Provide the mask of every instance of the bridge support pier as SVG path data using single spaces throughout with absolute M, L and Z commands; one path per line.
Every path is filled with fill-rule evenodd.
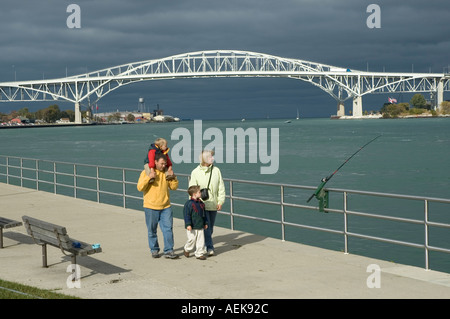
M 362 98 L 361 96 L 357 96 L 353 98 L 353 105 L 352 116 L 355 117 L 362 117 Z
M 79 102 L 76 102 L 75 105 L 75 124 L 80 124 L 82 123 L 82 119 L 81 115 L 80 106 Z
M 442 78 L 438 83 L 437 89 L 436 104 L 436 109 L 440 111 L 441 109 L 441 104 L 444 100 L 444 83 Z
M 337 108 L 337 113 L 336 115 L 340 117 L 341 116 L 345 116 L 345 111 L 344 102 L 342 101 L 338 101 Z

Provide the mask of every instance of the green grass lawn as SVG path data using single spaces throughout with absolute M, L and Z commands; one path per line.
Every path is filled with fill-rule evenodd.
M 0 279 L 0 299 L 79 299 L 79 298 L 67 295 L 54 292 L 49 290 L 45 290 L 12 282 L 6 281 Z

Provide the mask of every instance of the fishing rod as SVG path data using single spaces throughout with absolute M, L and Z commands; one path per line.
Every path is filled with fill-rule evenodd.
M 317 187 L 316 191 L 311 195 L 307 201 L 308 202 L 314 197 L 318 198 L 320 201 L 319 195 L 325 185 L 341 168 L 352 158 L 359 152 L 368 145 L 374 141 L 382 135 L 378 135 L 378 136 L 374 138 L 361 147 L 340 165 L 332 174 L 327 177 L 326 177 L 321 180 L 321 184 Z

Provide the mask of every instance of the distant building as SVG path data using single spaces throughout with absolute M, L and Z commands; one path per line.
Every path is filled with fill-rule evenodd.
M 18 117 L 17 118 L 11 119 L 10 122 L 12 124 L 22 124 L 22 120 Z
M 163 115 L 163 110 L 159 108 L 159 104 L 157 104 L 157 109 L 153 111 L 153 116 Z
M 58 123 L 62 123 L 60 124 L 66 123 L 70 123 L 70 119 L 68 118 L 61 118 L 62 119 L 55 121 Z
M 147 120 L 152 120 L 153 116 L 153 114 L 151 113 L 142 113 L 142 117 Z
M 134 112 L 126 111 L 120 111 L 118 110 L 114 112 L 109 112 L 95 113 L 94 116 L 97 121 L 106 122 L 111 119 L 110 116 L 114 114 L 117 119 L 116 122 L 127 122 L 129 114 L 133 115 L 135 119 L 135 122 L 143 122 L 148 121 L 163 122 L 167 122 L 180 121 L 179 117 L 174 117 L 170 115 L 164 115 L 163 110 L 159 108 L 159 103 L 153 113 L 147 112 L 140 112 L 132 111 Z

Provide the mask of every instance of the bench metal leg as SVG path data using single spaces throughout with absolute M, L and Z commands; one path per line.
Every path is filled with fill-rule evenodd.
M 72 282 L 75 282 L 80 279 L 80 273 L 78 273 L 78 268 L 76 262 L 76 255 L 71 254 L 71 259 L 72 277 Z M 78 288 L 80 287 L 78 286 L 77 286 Z
M 72 282 L 76 282 L 78 280 L 80 276 L 81 275 L 77 273 L 77 270 L 76 257 L 75 255 L 71 255 L 71 259 L 72 273 Z
M 47 262 L 47 251 L 46 246 L 47 246 L 46 244 L 42 244 L 42 257 L 43 267 L 46 268 L 48 267 Z

